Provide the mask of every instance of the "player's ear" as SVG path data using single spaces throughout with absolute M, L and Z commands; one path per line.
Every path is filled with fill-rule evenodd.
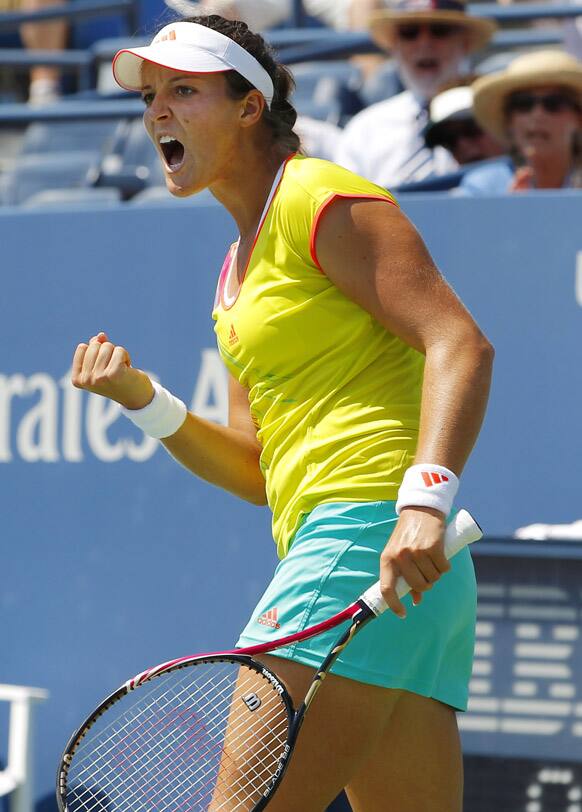
M 265 100 L 262 94 L 257 90 L 251 90 L 242 101 L 241 108 L 241 124 L 245 127 L 254 126 L 261 118 L 265 105 Z

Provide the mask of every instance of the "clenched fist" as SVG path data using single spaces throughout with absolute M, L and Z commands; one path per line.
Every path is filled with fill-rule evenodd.
M 111 343 L 105 333 L 102 332 L 90 339 L 89 344 L 83 343 L 78 345 L 74 355 L 72 367 L 72 382 L 74 386 L 109 398 L 129 409 L 141 409 L 153 399 L 154 391 L 150 378 L 142 371 L 131 366 L 131 359 L 125 348 Z

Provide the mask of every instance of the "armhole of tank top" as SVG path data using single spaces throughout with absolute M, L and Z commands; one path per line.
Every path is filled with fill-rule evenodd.
M 333 192 L 320 205 L 315 214 L 311 228 L 309 244 L 311 258 L 315 265 L 322 274 L 326 274 L 318 259 L 316 249 L 316 243 L 317 235 L 321 219 L 326 210 L 333 202 L 339 198 L 345 199 L 368 200 L 376 200 L 383 201 L 398 207 L 396 200 L 387 193 L 387 195 L 359 193 L 341 193 Z

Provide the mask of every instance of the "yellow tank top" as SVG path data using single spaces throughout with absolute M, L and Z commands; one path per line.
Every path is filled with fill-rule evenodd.
M 230 249 L 220 275 L 213 315 L 219 351 L 230 373 L 249 391 L 250 410 L 262 448 L 260 464 L 265 477 L 267 498 L 273 514 L 273 531 L 279 557 L 284 558 L 303 516 L 319 504 L 346 501 L 360 502 L 395 499 L 405 470 L 413 461 L 418 433 L 424 357 L 386 330 L 372 316 L 341 293 L 321 271 L 314 248 L 318 221 L 325 208 L 337 197 L 382 199 L 393 205 L 395 201 L 387 191 L 330 162 L 293 155 L 280 170 L 260 226 L 236 300 L 228 300 L 228 283 L 237 244 Z

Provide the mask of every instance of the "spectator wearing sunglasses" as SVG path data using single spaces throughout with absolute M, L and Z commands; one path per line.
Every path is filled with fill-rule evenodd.
M 473 92 L 470 86 L 465 85 L 446 88 L 434 97 L 430 105 L 429 121 L 425 130 L 425 143 L 430 150 L 440 146 L 449 151 L 460 166 L 500 156 L 506 152 L 505 147 L 493 136 L 481 127 L 475 119 L 473 109 Z
M 506 71 L 478 79 L 473 85 L 475 114 L 477 121 L 493 135 L 509 147 L 513 159 L 508 162 L 501 161 L 468 172 L 460 185 L 460 193 L 468 195 L 500 194 L 538 189 L 582 188 L 582 63 L 574 57 L 561 51 L 537 51 L 516 57 Z
M 495 29 L 495 24 L 489 20 L 470 16 L 461 0 L 397 0 L 395 5 L 372 15 L 370 19 L 371 34 L 378 45 L 392 53 L 405 88 L 403 92 L 371 106 L 355 116 L 346 127 L 340 141 L 335 161 L 383 186 L 395 186 L 454 171 L 457 165 L 450 153 L 440 147 L 428 149 L 424 140 L 424 130 L 428 116 L 428 105 L 443 84 L 461 76 L 467 55 L 484 47 Z

